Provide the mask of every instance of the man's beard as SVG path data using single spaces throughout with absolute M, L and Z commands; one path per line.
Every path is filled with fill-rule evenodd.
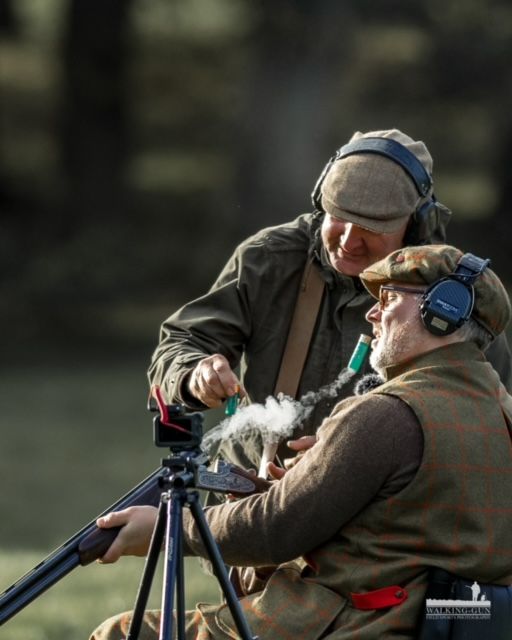
M 418 319 L 410 319 L 397 327 L 393 335 L 389 336 L 385 339 L 381 336 L 378 340 L 376 347 L 372 349 L 369 360 L 371 366 L 382 378 L 386 379 L 386 368 L 399 363 L 409 357 L 412 352 L 411 347 L 421 339 L 418 329 Z

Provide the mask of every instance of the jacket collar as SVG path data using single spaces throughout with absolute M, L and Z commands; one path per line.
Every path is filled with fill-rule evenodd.
M 462 361 L 466 362 L 470 360 L 484 362 L 486 359 L 482 351 L 472 342 L 463 341 L 461 342 L 451 343 L 423 353 L 400 363 L 385 368 L 385 379 L 388 381 L 412 370 L 443 364 L 452 364 L 458 361 Z

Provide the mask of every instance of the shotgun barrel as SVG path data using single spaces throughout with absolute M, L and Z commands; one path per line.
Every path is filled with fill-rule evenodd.
M 95 525 L 96 519 L 84 527 L 27 573 L 4 591 L 0 596 L 0 626 L 10 619 L 31 602 L 79 565 L 84 566 L 101 557 L 109 547 L 119 532 L 120 528 L 100 529 Z M 101 515 L 136 505 L 159 505 L 161 490 L 159 478 L 167 472 L 164 468 L 158 468 L 144 480 L 116 502 L 105 510 Z

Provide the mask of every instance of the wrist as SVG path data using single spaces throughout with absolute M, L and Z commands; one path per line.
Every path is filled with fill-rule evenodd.
M 194 369 L 189 369 L 182 374 L 178 383 L 178 401 L 189 409 L 202 411 L 208 407 L 194 396 L 191 392 L 189 386 L 190 380 L 193 370 Z

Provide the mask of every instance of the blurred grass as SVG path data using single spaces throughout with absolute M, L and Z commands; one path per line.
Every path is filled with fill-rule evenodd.
M 92 630 L 105 619 L 133 607 L 144 561 L 137 558 L 124 558 L 115 565 L 105 566 L 95 564 L 76 569 L 3 625 L 0 631 L 1 640 L 87 640 Z M 219 602 L 219 590 L 215 579 L 203 574 L 196 559 L 186 558 L 185 569 L 186 608 L 193 608 L 197 602 Z M 14 551 L 3 549 L 0 553 L 0 592 L 42 560 L 41 555 L 32 551 Z M 162 577 L 161 563 L 154 581 L 149 603 L 149 608 L 160 608 Z
M 147 356 L 118 356 L 95 358 L 90 354 L 68 352 L 51 362 L 43 356 L 29 364 L 20 364 L 0 369 L 0 424 L 1 432 L 0 465 L 3 487 L 0 497 L 0 513 L 2 520 L 0 531 L 0 547 L 12 546 L 46 550 L 59 545 L 157 468 L 169 451 L 153 446 L 152 415 L 146 409 L 148 387 L 146 379 Z M 208 421 L 216 420 L 214 415 L 208 415 Z
M 34 549 L 45 549 L 57 546 L 158 466 L 163 453 L 152 446 L 151 418 L 145 409 L 146 396 L 145 363 L 136 361 L 84 361 L 84 357 L 69 352 L 69 358 L 47 364 L 42 357 L 29 365 L 14 366 L 0 373 L 2 394 L 1 415 L 2 441 L 0 456 L 4 488 L 0 496 L 0 513 L 4 514 L 0 545 L 14 544 Z

